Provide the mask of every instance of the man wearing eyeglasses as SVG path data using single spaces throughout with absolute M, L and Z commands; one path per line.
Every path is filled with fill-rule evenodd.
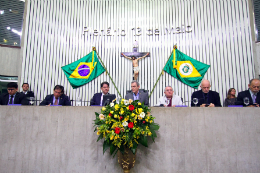
M 64 87 L 60 85 L 56 85 L 54 88 L 53 94 L 49 95 L 46 96 L 44 100 L 40 103 L 40 106 L 46 105 L 49 106 L 51 105 L 56 106 L 60 105 L 63 106 L 71 106 L 71 103 L 69 97 L 64 94 Z
M 193 98 L 197 98 L 198 100 L 198 104 L 195 106 L 206 107 L 222 107 L 221 103 L 220 102 L 220 98 L 219 93 L 211 90 L 210 89 L 211 86 L 209 81 L 205 79 L 206 80 L 202 80 L 200 87 L 201 87 L 201 90 L 193 92 L 192 97 L 191 95 L 191 100 L 193 100 Z M 192 101 L 191 104 L 192 107 L 196 105 L 193 102 Z
M 260 80 L 258 79 L 252 79 L 248 85 L 248 87 L 249 89 L 245 91 L 239 92 L 238 95 L 236 103 L 238 105 L 242 105 L 246 106 L 243 100 L 247 97 L 249 100 L 249 104 L 247 106 L 249 107 L 259 107 L 260 101 L 260 91 L 259 93 L 260 87 Z
M 16 104 L 27 105 L 29 104 L 28 100 L 26 99 L 26 95 L 22 93 L 16 92 L 18 91 L 18 87 L 17 83 L 13 82 L 11 82 L 7 84 L 7 89 L 8 93 L 5 93 L 0 96 L 0 105 L 12 105 Z

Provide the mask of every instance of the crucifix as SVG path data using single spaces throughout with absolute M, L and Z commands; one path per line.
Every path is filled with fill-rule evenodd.
M 138 47 L 138 43 L 136 40 L 135 43 L 133 45 L 133 52 L 123 52 L 121 53 L 121 57 L 124 57 L 128 59 L 132 60 L 133 64 L 134 78 L 134 80 L 137 80 L 139 73 L 140 69 L 138 64 L 138 60 L 139 60 L 146 57 L 150 57 L 149 54 L 149 52 L 137 52 Z M 137 58 L 138 57 L 140 58 Z

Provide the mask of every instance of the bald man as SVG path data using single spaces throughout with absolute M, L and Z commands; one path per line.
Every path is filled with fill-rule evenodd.
M 209 81 L 207 80 L 203 80 L 201 83 L 200 88 L 201 86 L 201 90 L 193 92 L 192 97 L 191 95 L 191 100 L 193 100 L 193 98 L 197 98 L 198 100 L 198 104 L 196 106 L 205 107 L 222 107 L 221 103 L 220 102 L 220 98 L 219 93 L 215 92 L 216 91 L 211 91 L 210 88 L 211 86 Z M 192 101 L 191 104 L 192 107 L 195 106 L 194 103 Z
M 246 96 L 249 100 L 249 104 L 248 107 L 259 107 L 260 101 L 260 91 L 259 93 L 260 87 L 260 80 L 258 79 L 252 79 L 248 85 L 249 90 L 243 91 L 238 93 L 237 101 L 235 103 L 239 105 L 242 105 L 247 106 L 244 103 L 244 98 L 246 98 Z

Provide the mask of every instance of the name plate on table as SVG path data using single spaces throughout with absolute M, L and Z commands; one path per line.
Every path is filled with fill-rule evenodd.
M 7 106 L 21 106 L 21 104 L 10 104 Z
M 243 107 L 243 105 L 228 105 L 228 107 Z
M 63 106 L 61 105 L 49 105 L 52 106 Z
M 187 107 L 187 105 L 177 105 L 174 107 Z

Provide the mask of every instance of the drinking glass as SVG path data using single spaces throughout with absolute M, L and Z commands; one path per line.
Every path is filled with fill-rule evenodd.
M 193 100 L 192 100 L 195 105 L 195 108 L 197 106 L 198 102 L 198 98 L 193 98 Z
M 30 99 L 29 104 L 32 105 L 34 104 L 34 97 L 29 97 L 29 101 Z
M 244 99 L 244 103 L 247 107 L 249 104 L 249 99 L 250 98 L 246 97 Z
M 76 105 L 79 106 L 81 105 L 82 101 L 81 97 L 77 97 L 76 100 Z

